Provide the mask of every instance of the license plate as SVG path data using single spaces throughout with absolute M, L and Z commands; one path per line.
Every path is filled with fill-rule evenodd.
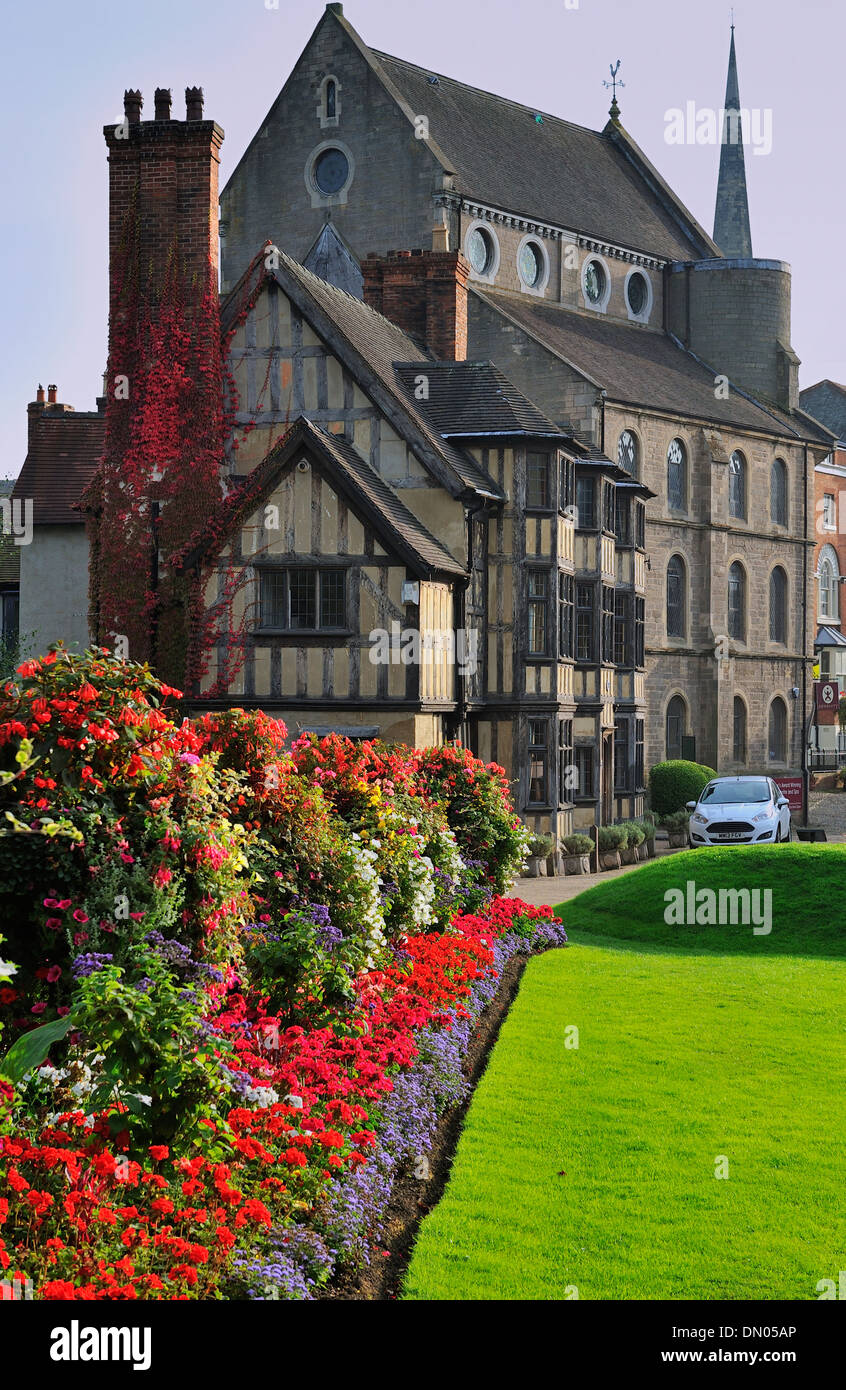
M 731 833 L 726 833 L 720 834 L 718 838 L 721 840 L 740 840 L 746 838 L 746 832 L 733 832 Z

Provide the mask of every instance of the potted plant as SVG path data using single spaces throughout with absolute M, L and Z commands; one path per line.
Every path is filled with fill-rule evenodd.
M 685 810 L 680 810 L 664 816 L 661 822 L 668 832 L 668 839 L 670 848 L 686 848 L 688 843 L 689 812 Z
M 644 846 L 646 853 L 645 857 L 654 858 L 656 853 L 655 846 L 655 837 L 656 823 L 654 814 L 650 811 L 646 811 L 640 821 L 645 835 Z
M 620 848 L 620 856 L 621 864 L 633 864 L 638 860 L 636 836 L 633 822 L 628 821 L 621 823 L 618 827 L 623 833 L 624 838 Z
M 593 842 L 591 836 L 576 833 L 563 837 L 561 843 L 564 854 L 564 874 L 588 874 L 590 870 L 590 862 L 589 857 L 593 847 Z
M 625 829 L 620 826 L 604 826 L 599 828 L 598 837 L 598 850 L 601 869 L 609 870 L 621 867 L 620 851 L 624 846 L 627 838 Z
M 529 843 L 529 854 L 526 867 L 526 877 L 540 877 L 540 868 L 541 862 L 548 859 L 555 849 L 555 839 L 550 835 L 540 835 L 534 834 Z
M 645 852 L 641 854 L 645 840 L 645 830 L 639 820 L 632 820 L 626 824 L 627 836 L 627 852 L 631 857 L 623 862 L 636 863 L 647 857 Z

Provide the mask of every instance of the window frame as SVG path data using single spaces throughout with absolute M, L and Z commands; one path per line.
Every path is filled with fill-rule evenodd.
M 668 560 L 665 585 L 665 625 L 668 639 L 683 641 L 687 639 L 687 566 L 683 556 L 673 553 Z M 670 587 L 672 578 L 678 574 L 679 592 L 678 603 L 671 603 Z M 679 616 L 679 630 L 670 624 L 672 611 L 677 611 Z
M 769 641 L 786 646 L 788 631 L 788 583 L 786 571 L 781 565 L 775 565 L 770 573 L 768 589 L 769 607 Z
M 731 519 L 746 522 L 748 518 L 748 466 L 746 457 L 741 450 L 734 450 L 730 457 L 728 469 L 729 487 L 729 515 Z
M 550 806 L 549 725 L 549 718 L 544 716 L 529 716 L 527 723 L 527 806 Z M 538 799 L 532 795 L 533 789 L 536 779 L 533 773 L 533 762 L 538 760 L 538 754 L 540 757 L 543 797 Z M 544 731 L 541 741 L 535 738 L 535 728 L 540 725 Z
M 667 497 L 669 510 L 682 514 L 687 515 L 689 509 L 688 490 L 688 452 L 684 441 L 678 436 L 674 436 L 667 449 Z M 673 476 L 672 469 L 678 469 L 678 475 L 680 486 L 678 494 L 681 498 L 680 502 L 673 501 L 676 490 L 673 485 Z M 679 446 L 681 457 L 677 460 L 670 459 L 671 452 L 675 444 Z
M 549 610 L 549 570 L 531 566 L 526 572 L 527 576 L 526 594 L 527 616 L 526 641 L 527 657 L 536 658 L 550 657 Z M 536 616 L 539 611 L 541 616 L 543 639 L 543 647 L 539 648 L 532 645 Z M 533 584 L 542 580 L 542 592 L 532 593 Z
M 773 461 L 770 472 L 770 518 L 771 524 L 787 528 L 789 520 L 788 473 L 786 461 L 778 455 Z M 779 477 L 778 492 L 775 479 Z M 780 502 L 780 506 L 776 505 L 778 495 Z
M 348 567 L 336 566 L 274 566 L 264 565 L 258 568 L 258 605 L 259 621 L 256 631 L 263 633 L 274 633 L 287 636 L 306 637 L 321 636 L 325 634 L 350 634 L 353 630 L 350 611 L 350 587 L 348 583 Z M 314 577 L 313 603 L 316 622 L 315 626 L 291 626 L 291 579 L 292 575 Z M 328 575 L 340 576 L 342 585 L 341 607 L 345 618 L 342 624 L 321 624 L 323 600 L 322 585 Z M 282 583 L 282 609 L 287 621 L 283 623 L 266 621 L 267 610 L 265 595 L 265 585 L 271 579 Z M 274 617 L 278 611 L 274 601 L 273 611 Z
M 746 643 L 748 618 L 747 613 L 748 577 L 744 566 L 738 559 L 729 565 L 727 576 L 727 632 L 729 637 L 740 642 Z M 740 596 L 739 605 L 732 603 L 733 586 Z M 737 581 L 732 577 L 735 570 L 738 576 Z

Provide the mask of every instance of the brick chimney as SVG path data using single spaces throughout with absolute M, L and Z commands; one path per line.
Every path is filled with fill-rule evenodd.
M 389 252 L 386 257 L 370 254 L 362 264 L 365 302 L 381 313 L 441 360 L 465 361 L 467 353 L 467 286 L 470 266 L 460 251 L 416 250 Z
M 111 272 L 121 269 L 121 279 L 137 275 L 140 297 L 153 305 L 159 298 L 169 264 L 174 256 L 185 295 L 186 307 L 190 309 L 192 294 L 185 293 L 190 285 L 196 302 L 207 288 L 210 269 L 217 286 L 218 264 L 218 181 L 220 149 L 225 134 L 215 122 L 202 119 L 202 88 L 186 88 L 186 120 L 171 120 L 171 91 L 159 88 L 154 97 L 155 120 L 141 120 L 143 97 L 139 91 L 127 90 L 124 96 L 125 121 L 104 127 L 109 159 L 109 251 Z M 117 287 L 112 273 L 112 297 Z M 114 314 L 117 304 L 109 305 Z

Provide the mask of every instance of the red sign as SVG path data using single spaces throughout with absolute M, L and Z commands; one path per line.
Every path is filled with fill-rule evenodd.
M 836 722 L 839 703 L 839 688 L 837 680 L 823 679 L 815 683 L 817 722 L 823 724 Z
M 780 791 L 788 800 L 791 813 L 803 811 L 803 782 L 801 777 L 777 777 L 772 779 Z

